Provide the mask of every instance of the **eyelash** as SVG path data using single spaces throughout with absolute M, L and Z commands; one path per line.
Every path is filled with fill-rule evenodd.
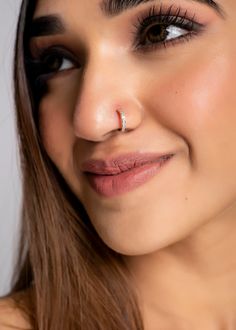
M 191 18 L 186 10 L 182 10 L 180 6 L 176 8 L 172 5 L 168 8 L 164 10 L 161 4 L 157 10 L 155 5 L 139 16 L 134 24 L 134 31 L 131 32 L 134 34 L 134 50 L 140 52 L 150 52 L 159 49 L 174 46 L 185 41 L 189 41 L 194 36 L 198 35 L 203 29 L 204 25 L 196 22 L 194 14 Z M 45 90 L 47 80 L 48 80 L 56 74 L 65 70 L 58 70 L 45 73 L 45 59 L 50 58 L 50 56 L 54 56 L 62 61 L 67 60 L 71 61 L 75 66 L 80 67 L 74 56 L 73 56 L 62 47 L 57 47 L 53 46 L 45 49 L 38 49 L 39 54 L 36 59 L 30 58 L 28 61 L 30 74 L 33 79 L 34 85 L 37 91 Z M 166 30 L 171 25 L 190 32 L 183 35 L 167 40 L 145 43 L 147 33 L 151 28 L 156 27 L 164 28 Z
M 174 5 L 172 5 L 166 10 L 164 10 L 162 4 L 161 4 L 158 10 L 155 5 L 148 9 L 146 13 L 141 14 L 133 25 L 134 25 L 134 50 L 144 52 L 153 51 L 159 49 L 177 45 L 179 42 L 188 41 L 194 36 L 195 36 L 204 29 L 204 25 L 199 23 L 195 21 L 195 14 L 191 17 L 189 15 L 187 10 L 183 11 L 180 7 L 174 8 Z M 143 42 L 147 36 L 148 30 L 153 27 L 163 27 L 166 29 L 171 26 L 173 26 L 189 31 L 189 33 L 183 35 L 169 40 L 160 41 L 153 43 L 146 44 Z
M 47 81 L 59 72 L 59 70 L 51 71 L 47 72 L 46 68 L 46 64 L 44 62 L 47 57 L 53 56 L 63 63 L 63 60 L 69 60 L 75 66 L 79 67 L 79 63 L 77 62 L 75 57 L 69 52 L 61 46 L 52 46 L 54 47 L 38 48 L 36 46 L 36 53 L 38 53 L 37 57 L 33 59 L 31 55 L 29 55 L 26 60 L 26 66 L 28 75 L 31 82 L 34 90 L 34 94 L 36 95 L 36 102 L 40 100 L 40 99 L 47 91 Z M 64 71 L 69 70 L 68 68 Z

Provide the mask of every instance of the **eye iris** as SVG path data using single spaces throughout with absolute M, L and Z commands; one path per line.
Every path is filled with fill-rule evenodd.
M 146 36 L 149 42 L 153 43 L 154 42 L 159 42 L 164 41 L 167 37 L 169 33 L 167 30 L 166 26 L 162 24 L 156 24 L 152 26 L 148 29 Z
M 61 66 L 63 61 L 62 57 L 61 57 L 57 55 L 49 55 L 45 57 L 43 63 L 44 61 L 44 65 L 47 71 L 52 72 L 57 71 L 59 70 Z

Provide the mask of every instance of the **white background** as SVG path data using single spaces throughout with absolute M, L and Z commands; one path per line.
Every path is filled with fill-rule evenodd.
M 9 289 L 10 285 L 10 281 L 14 260 L 14 254 L 18 248 L 16 244 L 18 235 L 20 206 L 21 200 L 20 164 L 17 143 L 15 124 L 15 120 L 13 96 L 12 78 L 13 48 L 14 43 L 17 18 L 21 0 L 0 0 L 0 296 L 6 293 Z

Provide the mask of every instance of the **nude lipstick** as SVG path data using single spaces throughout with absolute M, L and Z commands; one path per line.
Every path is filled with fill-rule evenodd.
M 104 197 L 113 197 L 130 191 L 142 185 L 158 173 L 163 166 L 167 164 L 174 155 L 173 153 L 163 154 L 154 154 L 132 153 L 133 154 L 120 155 L 119 157 L 105 160 L 101 159 L 92 159 L 87 161 L 82 164 L 82 170 L 87 178 L 88 182 L 95 192 Z

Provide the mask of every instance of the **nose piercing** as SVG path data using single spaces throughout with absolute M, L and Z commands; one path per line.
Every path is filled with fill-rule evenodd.
M 125 113 L 123 111 L 119 111 L 118 109 L 118 113 L 120 114 L 121 124 L 122 126 L 120 130 L 122 131 L 120 132 L 124 132 L 126 131 L 126 127 L 127 123 Z

